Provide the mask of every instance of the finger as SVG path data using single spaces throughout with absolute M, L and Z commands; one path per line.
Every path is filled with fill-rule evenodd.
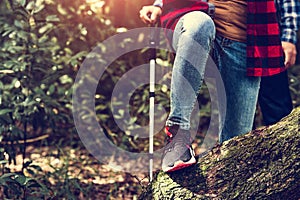
M 285 61 L 284 63 L 286 68 L 288 68 L 294 65 L 296 60 L 297 50 L 296 52 L 296 47 L 293 43 L 287 42 L 282 42 L 282 45 L 285 57 Z
M 284 64 L 287 65 L 289 63 L 290 57 L 288 53 L 285 53 L 285 60 Z
M 145 23 L 146 23 L 146 20 L 144 14 L 143 15 L 142 11 L 140 11 L 140 16 L 139 16 L 141 20 Z
M 296 54 L 294 54 L 291 56 L 291 60 L 290 64 L 293 65 L 295 64 L 296 60 Z
M 284 64 L 286 69 L 290 67 L 291 66 L 290 62 L 290 58 L 289 54 L 286 54 L 285 56 L 285 60 Z
M 140 11 L 140 16 L 141 20 L 145 23 L 151 23 L 150 15 L 148 14 L 151 14 L 148 10 L 142 9 Z
M 142 16 L 140 17 L 143 22 L 147 24 L 151 23 L 150 22 L 150 19 L 146 17 Z
M 296 54 L 294 53 L 288 53 L 286 54 L 285 55 L 285 61 L 284 65 L 285 63 L 285 68 L 289 68 L 295 64 L 296 60 Z
M 150 21 L 151 23 L 155 23 L 157 19 L 157 13 L 155 12 L 153 12 L 150 17 Z

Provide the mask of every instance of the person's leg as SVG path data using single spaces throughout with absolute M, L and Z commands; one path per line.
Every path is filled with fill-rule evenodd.
M 215 45 L 214 49 L 217 53 L 217 64 L 219 68 L 224 84 L 226 92 L 227 102 L 225 121 L 224 126 L 220 135 L 219 139 L 221 143 L 238 135 L 244 134 L 252 130 L 256 107 L 260 82 L 260 77 L 250 77 L 246 75 L 246 43 L 237 42 L 218 36 L 217 36 L 215 41 Z
M 170 113 L 166 122 L 166 127 L 167 143 L 165 147 L 162 159 L 162 167 L 163 171 L 168 172 L 176 170 L 190 165 L 196 162 L 191 145 L 192 140 L 189 132 L 190 126 L 190 116 L 203 79 L 206 64 L 215 34 L 215 27 L 211 18 L 206 14 L 200 11 L 194 11 L 183 16 L 178 22 L 175 28 L 173 38 L 173 47 L 176 52 L 173 67 L 171 83 L 171 94 L 170 98 L 171 108 Z
M 286 116 L 292 111 L 293 107 L 292 100 L 290 92 L 287 71 L 286 71 L 279 74 L 268 77 L 262 77 L 258 99 L 262 114 L 265 125 L 269 125 L 274 124 L 281 120 L 282 118 Z
M 205 13 L 198 11 L 194 11 L 183 16 L 178 22 L 175 28 L 173 38 L 173 47 L 176 52 L 175 60 L 174 60 L 171 83 L 171 94 L 170 98 L 171 104 L 171 108 L 169 116 L 166 122 L 166 126 L 178 125 L 183 129 L 189 130 L 190 126 L 190 116 L 203 79 L 206 64 L 212 45 L 215 34 L 215 27 L 211 18 Z

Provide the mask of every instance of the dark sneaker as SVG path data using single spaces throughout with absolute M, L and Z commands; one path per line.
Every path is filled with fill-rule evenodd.
M 192 140 L 190 132 L 186 130 L 179 129 L 179 126 L 175 125 L 177 126 L 166 127 L 165 129 L 166 137 L 166 143 L 162 159 L 162 170 L 165 172 L 169 172 L 181 169 L 189 166 L 195 163 L 196 163 L 195 155 L 194 151 L 191 146 Z

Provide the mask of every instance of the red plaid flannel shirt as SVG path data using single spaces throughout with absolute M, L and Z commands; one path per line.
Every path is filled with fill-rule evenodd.
M 247 9 L 248 13 L 247 18 L 247 76 L 270 76 L 279 73 L 285 70 L 284 63 L 284 56 L 281 44 L 279 27 L 277 21 L 274 0 L 247 0 Z M 174 30 L 176 23 L 181 16 L 188 12 L 198 10 L 206 11 L 208 8 L 207 2 L 195 1 L 163 0 L 163 13 L 161 17 L 161 23 L 164 28 Z M 170 36 L 171 32 L 166 35 Z

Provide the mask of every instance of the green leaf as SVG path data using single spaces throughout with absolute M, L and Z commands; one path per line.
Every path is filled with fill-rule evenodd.
M 24 7 L 26 3 L 26 0 L 18 0 L 20 4 L 20 5 Z
M 4 115 L 10 113 L 14 112 L 13 111 L 13 109 L 7 109 L 3 108 L 5 109 L 0 109 L 0 115 Z
M 12 70 L 0 70 L 0 74 L 11 74 L 15 72 Z M 1 85 L 0 87 L 1 89 Z
M 46 21 L 49 22 L 58 22 L 61 20 L 55 15 L 50 15 L 46 17 Z
M 54 28 L 53 24 L 49 23 L 47 24 L 44 26 L 43 26 L 39 29 L 39 33 L 41 34 L 45 33 L 45 32 L 50 30 L 50 29 Z
M 52 95 L 55 91 L 55 85 L 53 84 L 52 86 L 51 84 L 47 92 L 47 95 Z
M 34 9 L 34 8 L 36 5 L 35 6 L 34 1 L 32 1 L 28 2 L 28 4 L 26 6 L 26 10 L 30 10 Z
M 10 29 L 3 32 L 2 35 L 4 37 L 12 33 L 13 31 L 14 33 L 14 29 L 12 28 L 10 28 Z
M 73 79 L 68 75 L 64 75 L 59 78 L 61 83 L 63 84 L 72 83 L 73 83 Z
M 33 13 L 37 13 L 44 9 L 45 7 L 46 6 L 42 4 L 40 5 L 35 5 L 35 7 Z
M 3 66 L 8 69 L 12 69 L 16 64 L 17 66 L 17 62 L 14 60 L 9 60 L 3 63 L 5 64 Z
M 67 13 L 66 9 L 63 8 L 61 4 L 58 4 L 57 9 L 59 13 L 63 15 L 67 15 Z
M 24 28 L 24 23 L 22 21 L 16 20 L 15 19 L 14 24 L 15 26 L 22 29 Z
M 20 185 L 26 185 L 26 184 L 28 180 L 24 175 L 17 175 L 16 174 L 15 179 Z
M 18 191 L 17 187 L 14 187 L 16 182 L 14 178 L 15 177 L 18 175 L 15 173 L 7 173 L 3 175 L 0 178 L 0 185 L 8 186 L 10 188 L 14 190 L 14 192 L 18 192 Z

